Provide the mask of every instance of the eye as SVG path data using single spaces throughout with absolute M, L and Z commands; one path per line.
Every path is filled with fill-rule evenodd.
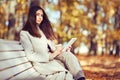
M 39 16 L 41 14 L 37 13 L 36 12 L 36 16 Z
M 40 15 L 43 17 L 43 14 Z

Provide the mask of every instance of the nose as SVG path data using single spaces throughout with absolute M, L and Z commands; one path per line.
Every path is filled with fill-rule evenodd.
M 42 16 L 39 16 L 40 21 L 42 18 Z

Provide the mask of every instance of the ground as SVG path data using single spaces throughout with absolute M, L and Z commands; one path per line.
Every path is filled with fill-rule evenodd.
M 80 55 L 76 55 L 78 59 L 79 59 L 84 72 L 86 76 L 87 80 L 120 80 L 120 56 L 118 57 L 111 56 L 107 55 L 102 56 L 98 55 L 100 56 L 92 56 Z

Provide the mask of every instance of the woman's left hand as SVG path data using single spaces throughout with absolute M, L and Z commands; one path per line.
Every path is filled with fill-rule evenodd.
M 71 50 L 71 46 L 70 46 L 66 48 L 66 52 L 70 51 Z

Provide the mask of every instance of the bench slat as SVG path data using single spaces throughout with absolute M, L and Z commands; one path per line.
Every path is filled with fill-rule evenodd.
M 8 43 L 15 44 L 19 44 L 20 42 L 19 41 L 15 41 L 11 40 L 0 39 L 0 44 L 1 42 L 4 43 L 10 44 Z
M 37 80 L 32 78 L 38 78 L 40 80 L 44 80 L 39 76 L 41 75 L 32 68 L 30 69 L 29 69 L 26 71 L 22 73 L 17 76 L 16 76 L 9 80 Z
M 15 52 L 12 51 L 10 52 L 0 52 L 0 61 L 6 59 L 14 58 L 21 57 L 25 57 L 25 52 L 23 51 L 13 51 Z
M 0 61 L 0 71 L 7 68 L 17 65 L 21 64 L 22 63 L 28 62 L 27 58 L 25 57 L 21 58 L 11 59 L 10 60 Z
M 15 75 L 31 67 L 32 67 L 30 63 L 25 63 L 27 64 L 24 64 L 11 68 L 0 72 L 0 80 L 5 80 L 11 77 L 13 77 L 13 75 Z
M 5 51 L 11 51 L 11 50 L 15 51 L 20 50 L 24 50 L 22 46 L 23 45 L 16 44 L 12 45 L 14 44 L 9 44 L 5 43 L 7 44 L 3 43 L 0 43 L 0 52 Z

